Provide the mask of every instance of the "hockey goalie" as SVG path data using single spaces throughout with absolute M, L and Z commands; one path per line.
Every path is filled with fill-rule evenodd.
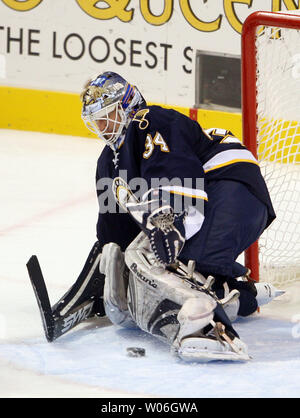
M 272 285 L 252 283 L 249 270 L 235 260 L 256 240 L 276 217 L 257 160 L 229 130 L 215 128 L 206 131 L 196 122 L 176 111 L 155 106 L 148 106 L 138 88 L 114 72 L 104 72 L 88 82 L 81 95 L 83 105 L 82 116 L 85 124 L 106 144 L 98 160 L 96 177 L 99 208 L 97 227 L 97 240 L 80 275 L 72 287 L 50 311 L 52 331 L 49 341 L 62 334 L 65 328 L 57 327 L 61 320 L 90 301 L 88 316 L 107 316 L 114 325 L 129 327 L 136 326 L 169 344 L 172 353 L 187 361 L 235 360 L 246 361 L 250 359 L 246 345 L 232 326 L 235 317 L 251 315 L 261 304 L 270 302 L 279 293 Z

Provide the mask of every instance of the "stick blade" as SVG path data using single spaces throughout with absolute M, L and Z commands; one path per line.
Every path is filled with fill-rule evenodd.
M 54 338 L 54 334 L 55 324 L 51 306 L 47 290 L 41 269 L 37 256 L 33 255 L 26 264 L 28 272 L 34 291 L 35 295 L 39 308 L 42 320 L 44 330 L 46 337 L 49 342 L 52 342 Z

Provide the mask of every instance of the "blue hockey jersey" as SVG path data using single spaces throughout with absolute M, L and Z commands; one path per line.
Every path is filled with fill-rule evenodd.
M 96 177 L 98 198 L 100 207 L 97 225 L 97 236 L 102 246 L 109 242 L 116 242 L 124 250 L 141 230 L 127 213 L 121 213 L 117 206 L 114 210 L 105 204 L 113 200 L 110 182 L 105 180 L 121 176 L 128 183 L 134 184 L 135 180 L 141 178 L 145 180 L 149 189 L 159 184 L 161 189 L 169 193 L 174 197 L 183 196 L 190 198 L 189 203 L 199 201 L 205 203 L 210 197 L 205 193 L 209 182 L 220 180 L 229 180 L 243 183 L 267 208 L 268 212 L 267 226 L 273 221 L 275 215 L 266 185 L 259 168 L 258 162 L 254 157 L 230 131 L 219 129 L 211 129 L 205 132 L 198 123 L 180 113 L 170 109 L 165 109 L 158 106 L 147 106 L 137 112 L 128 127 L 125 134 L 120 140 L 115 150 L 107 146 L 103 150 L 98 160 Z

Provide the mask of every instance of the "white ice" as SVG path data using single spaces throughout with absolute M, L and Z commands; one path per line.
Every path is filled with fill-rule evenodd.
M 300 397 L 300 321 L 299 284 L 293 287 L 281 301 L 276 301 L 249 318 L 238 320 L 235 326 L 241 337 L 248 345 L 252 360 L 247 363 L 233 363 L 187 364 L 170 355 L 168 347 L 151 336 L 140 331 L 130 331 L 112 326 L 107 319 L 88 320 L 51 344 L 46 342 L 38 309 L 26 268 L 26 263 L 32 254 L 36 254 L 40 261 L 48 288 L 51 301 L 53 305 L 73 283 L 81 270 L 91 247 L 96 240 L 95 229 L 98 208 L 95 191 L 95 172 L 96 162 L 102 148 L 100 142 L 92 139 L 7 130 L 1 130 L 0 135 L 0 306 L 0 397 L 112 397 L 194 397 Z M 127 346 L 140 346 L 146 348 L 146 356 L 142 358 L 130 358 L 125 355 Z

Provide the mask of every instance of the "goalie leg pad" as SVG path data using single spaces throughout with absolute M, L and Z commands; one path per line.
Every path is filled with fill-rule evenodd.
M 125 251 L 125 257 L 126 263 L 130 270 L 128 296 L 128 306 L 132 316 L 139 327 L 143 330 L 171 344 L 171 352 L 178 354 L 183 359 L 189 361 L 234 360 L 240 361 L 249 360 L 246 346 L 238 337 L 234 330 L 230 331 L 229 321 L 221 306 L 212 295 L 200 290 L 189 282 L 176 274 L 163 268 L 157 264 L 148 244 L 148 239 L 142 232 Z M 216 324 L 214 319 L 222 320 Z
M 216 301 L 209 296 L 203 293 L 199 293 L 198 297 L 191 298 L 185 301 L 177 316 L 180 325 L 180 329 L 175 342 L 174 343 L 175 345 L 188 336 L 193 335 L 202 330 L 213 320 L 214 314 L 214 310 L 216 307 Z
M 109 243 L 103 247 L 100 265 L 100 272 L 105 275 L 104 296 L 103 294 L 104 303 L 104 307 L 106 314 L 113 324 L 128 327 L 136 326 L 133 322 L 127 307 L 127 297 L 128 279 L 129 271 L 125 264 L 124 255 L 118 245 L 114 243 Z
M 181 339 L 185 336 L 200 330 L 207 325 L 213 317 L 217 303 L 213 297 L 203 292 L 199 291 L 194 284 L 163 268 L 157 261 L 150 248 L 148 239 L 144 233 L 140 233 L 138 237 L 132 242 L 125 252 L 125 258 L 127 266 L 130 270 L 128 296 L 128 306 L 132 316 L 137 324 L 141 329 L 167 341 L 172 345 L 177 335 Z M 194 320 L 189 322 L 190 317 Z
M 128 296 L 128 306 L 131 314 L 136 323 L 141 329 L 167 341 L 168 343 L 172 344 L 178 333 L 180 326 L 177 315 L 183 305 L 188 299 L 201 298 L 201 301 L 208 300 L 204 305 L 205 312 L 208 310 L 210 314 L 216 305 L 216 303 L 212 297 L 201 292 L 191 283 L 182 279 L 172 272 L 165 269 L 157 261 L 155 256 L 151 250 L 149 240 L 142 231 L 138 236 L 125 251 L 125 258 L 127 266 L 130 270 Z

